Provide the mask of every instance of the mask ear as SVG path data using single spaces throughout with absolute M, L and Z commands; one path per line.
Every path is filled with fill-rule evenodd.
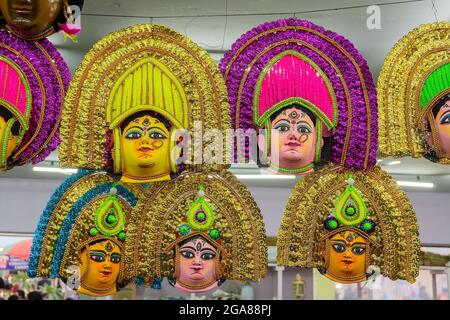
M 224 270 L 224 263 L 222 262 L 225 257 L 221 257 L 221 253 L 220 250 L 218 250 L 216 258 L 215 269 L 215 279 L 218 280 L 222 278 Z
M 79 260 L 80 266 L 79 264 L 80 272 L 80 278 L 83 279 L 87 274 L 89 270 L 89 259 L 88 254 L 89 250 L 89 246 L 88 244 L 85 248 L 80 250 L 79 256 Z
M 114 130 L 113 128 L 113 135 L 112 139 L 113 143 L 112 152 L 113 163 L 114 173 L 120 173 L 121 171 L 121 165 L 124 159 L 122 158 L 123 156 L 121 150 L 121 131 L 119 128 L 115 128 Z
M 264 152 L 265 154 L 266 152 L 266 138 L 264 134 L 259 134 L 257 140 L 258 144 L 258 148 Z
M 258 149 L 258 160 L 261 165 L 268 165 L 270 162 L 270 156 L 268 153 L 267 139 L 266 137 L 267 133 L 267 129 L 262 128 L 259 133 L 257 137 Z
M 434 147 L 434 142 L 431 134 L 429 133 L 427 133 L 426 141 L 428 145 L 432 148 Z
M 177 279 L 179 278 L 180 274 L 180 254 L 179 247 L 177 244 L 175 247 L 175 257 L 174 261 L 175 267 L 175 271 L 173 275 L 174 278 Z
M 178 168 L 176 167 L 181 164 L 182 164 L 187 157 L 188 139 L 189 138 L 187 130 L 177 129 L 172 130 L 170 144 L 170 162 L 172 173 L 176 173 Z
M 431 149 L 435 149 L 436 145 L 435 141 L 433 139 L 433 130 L 435 129 L 435 125 L 434 120 L 435 122 L 434 115 L 433 117 L 430 113 L 427 118 L 428 119 L 424 119 L 424 127 L 429 129 L 426 130 L 426 135 L 425 139 L 427 144 Z

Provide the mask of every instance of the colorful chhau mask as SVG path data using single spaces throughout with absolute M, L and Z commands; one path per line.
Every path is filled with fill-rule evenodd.
M 200 185 L 197 197 L 187 211 L 185 219 L 178 229 L 178 233 L 176 241 L 169 245 L 165 251 L 174 251 L 175 259 L 175 271 L 173 284 L 177 288 L 194 292 L 208 291 L 217 286 L 218 282 L 221 278 L 223 266 L 222 261 L 226 260 L 226 249 L 221 245 L 220 231 L 215 224 L 215 216 L 213 207 L 205 198 L 204 186 Z
M 305 173 L 313 170 L 316 165 L 328 161 L 352 168 L 365 168 L 374 164 L 376 160 L 377 137 L 376 124 L 366 120 L 367 117 L 376 119 L 377 105 L 375 87 L 366 61 L 348 40 L 334 32 L 328 31 L 308 21 L 289 18 L 261 24 L 239 38 L 230 51 L 226 53 L 219 66 L 227 84 L 231 110 L 232 124 L 235 129 L 259 129 L 258 142 L 259 154 L 257 158 L 249 147 L 245 132 L 236 133 L 238 142 L 236 147 L 237 159 L 242 162 L 249 158 L 258 159 L 260 166 L 270 166 L 273 170 L 283 173 Z
M 154 25 L 140 25 L 126 28 L 110 34 L 95 44 L 85 57 L 74 76 L 64 102 L 64 115 L 61 125 L 61 137 L 62 141 L 59 155 L 62 166 L 95 169 L 103 169 L 122 174 L 122 182 L 151 182 L 171 179 L 171 174 L 178 173 L 186 166 L 178 160 L 192 156 L 194 148 L 188 146 L 184 149 L 186 141 L 183 130 L 193 131 L 195 121 L 199 121 L 199 129 L 203 132 L 209 129 L 216 129 L 223 133 L 230 128 L 229 107 L 226 95 L 226 87 L 215 63 L 205 51 L 184 36 L 166 27 Z M 223 167 L 227 154 L 226 150 L 217 154 L 220 163 L 211 167 L 215 169 Z M 199 146 L 195 146 L 196 154 L 201 154 Z
M 424 157 L 435 162 L 450 164 L 450 22 L 440 22 L 421 25 L 399 40 L 391 50 L 383 63 L 378 82 L 380 155 L 385 157 L 392 156 L 399 157 L 403 156 Z
M 55 150 L 59 143 L 59 123 L 62 100 L 71 77 L 69 70 L 63 59 L 51 43 L 47 39 L 37 42 L 30 42 L 19 39 L 5 31 L 0 31 L 0 167 L 0 171 L 5 171 L 12 167 L 26 164 L 31 162 L 36 163 L 45 159 L 51 151 Z
M 413 283 L 418 275 L 420 253 L 420 243 L 415 214 L 411 205 L 405 194 L 388 174 L 378 167 L 365 171 L 350 170 L 337 165 L 329 165 L 303 179 L 294 188 L 284 212 L 277 240 L 277 264 L 291 267 L 316 268 L 331 280 L 343 283 L 353 283 L 367 280 L 378 267 L 382 275 L 394 280 L 401 278 Z
M 128 185 L 117 182 L 110 176 L 101 172 L 83 171 L 67 179 L 55 192 L 41 216 L 33 241 L 28 271 L 30 277 L 62 278 L 67 285 L 80 293 L 92 296 L 104 296 L 113 294 L 132 279 L 131 273 L 133 269 L 132 265 L 126 265 L 126 251 L 125 247 L 126 233 L 136 226 L 130 223 L 134 214 L 140 215 L 142 201 L 138 197 L 144 198 L 144 189 L 138 185 Z
M 5 28 L 19 38 L 30 41 L 40 40 L 53 34 L 58 31 L 62 31 L 70 38 L 75 39 L 80 30 L 79 26 L 76 26 L 69 21 L 74 18 L 71 11 L 68 6 L 75 5 L 81 10 L 85 0 L 30 0 L 26 1 L 20 0 L 0 0 L 0 8 L 1 14 L 5 21 Z M 80 15 L 80 12 L 75 13 Z
M 147 203 L 144 217 L 139 217 L 139 223 L 143 227 L 127 235 L 127 244 L 136 244 L 133 261 L 137 261 L 136 275 L 143 278 L 145 283 L 150 283 L 154 279 L 167 277 L 172 285 L 182 290 L 192 292 L 204 292 L 212 289 L 227 279 L 258 281 L 265 275 L 267 266 L 267 252 L 265 230 L 263 220 L 258 208 L 247 188 L 243 185 L 230 173 L 226 171 L 215 173 L 185 171 L 182 175 L 158 187 L 158 191 L 146 199 Z

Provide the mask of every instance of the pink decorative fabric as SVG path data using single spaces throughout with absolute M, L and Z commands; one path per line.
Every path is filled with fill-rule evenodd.
M 286 99 L 294 97 L 303 98 L 316 106 L 327 116 L 330 121 L 333 121 L 333 110 L 332 98 L 325 81 L 321 76 L 309 63 L 294 55 L 287 54 L 275 63 L 266 74 L 262 82 L 257 103 L 260 117 L 265 112 L 276 104 Z
M 25 116 L 27 100 L 26 99 L 26 88 L 24 83 L 18 72 L 9 64 L 1 59 L 0 62 L 0 99 L 7 102 L 17 110 L 23 116 Z

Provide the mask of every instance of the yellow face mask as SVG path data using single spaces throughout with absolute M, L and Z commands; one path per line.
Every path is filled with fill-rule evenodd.
M 125 127 L 121 133 L 122 181 L 125 182 L 137 183 L 166 180 L 170 180 L 170 174 L 171 170 L 170 163 L 170 132 L 166 126 L 156 118 L 149 115 L 145 115 L 132 121 Z
M 116 293 L 116 283 L 121 270 L 122 262 L 121 264 L 122 256 L 121 249 L 112 241 L 108 240 L 104 240 L 89 246 L 81 252 L 81 285 L 78 292 L 92 296 L 104 296 Z
M 328 265 L 325 276 L 334 281 L 344 283 L 352 283 L 362 281 L 366 279 L 366 258 L 368 246 L 367 240 L 356 232 L 351 230 L 345 230 L 347 231 L 340 232 L 331 237 L 328 242 L 328 246 L 327 250 L 328 254 Z
M 7 168 L 7 160 L 11 155 L 15 148 L 17 147 L 18 137 L 12 134 L 11 129 L 12 125 L 16 122 L 14 118 L 10 119 L 7 121 L 0 115 L 0 170 Z

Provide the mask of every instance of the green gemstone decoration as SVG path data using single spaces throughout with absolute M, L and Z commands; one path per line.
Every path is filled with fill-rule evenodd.
M 347 215 L 351 215 L 350 216 L 354 214 L 355 213 L 355 209 L 352 207 L 348 207 L 346 211 Z
M 123 232 L 120 232 L 118 236 L 121 241 L 124 241 L 126 239 L 126 235 L 125 232 L 121 231 Z
M 90 236 L 96 236 L 98 234 L 98 230 L 95 228 L 90 228 L 89 232 Z
M 330 228 L 332 229 L 336 229 L 338 226 L 338 225 L 337 221 L 333 220 L 330 220 L 328 223 Z
M 197 221 L 204 221 L 206 217 L 205 213 L 203 212 L 198 212 L 196 215 Z
M 114 224 L 116 221 L 116 217 L 113 215 L 108 215 L 107 220 L 109 224 Z
M 179 233 L 184 236 L 189 234 L 190 233 L 190 229 L 188 225 L 186 224 L 184 224 L 179 227 Z
M 369 219 L 365 219 L 367 220 L 363 221 L 360 227 L 364 232 L 370 233 L 370 232 L 374 231 L 375 227 L 375 225 L 373 221 Z
M 212 239 L 216 240 L 220 237 L 220 233 L 218 229 L 212 229 L 209 234 Z

